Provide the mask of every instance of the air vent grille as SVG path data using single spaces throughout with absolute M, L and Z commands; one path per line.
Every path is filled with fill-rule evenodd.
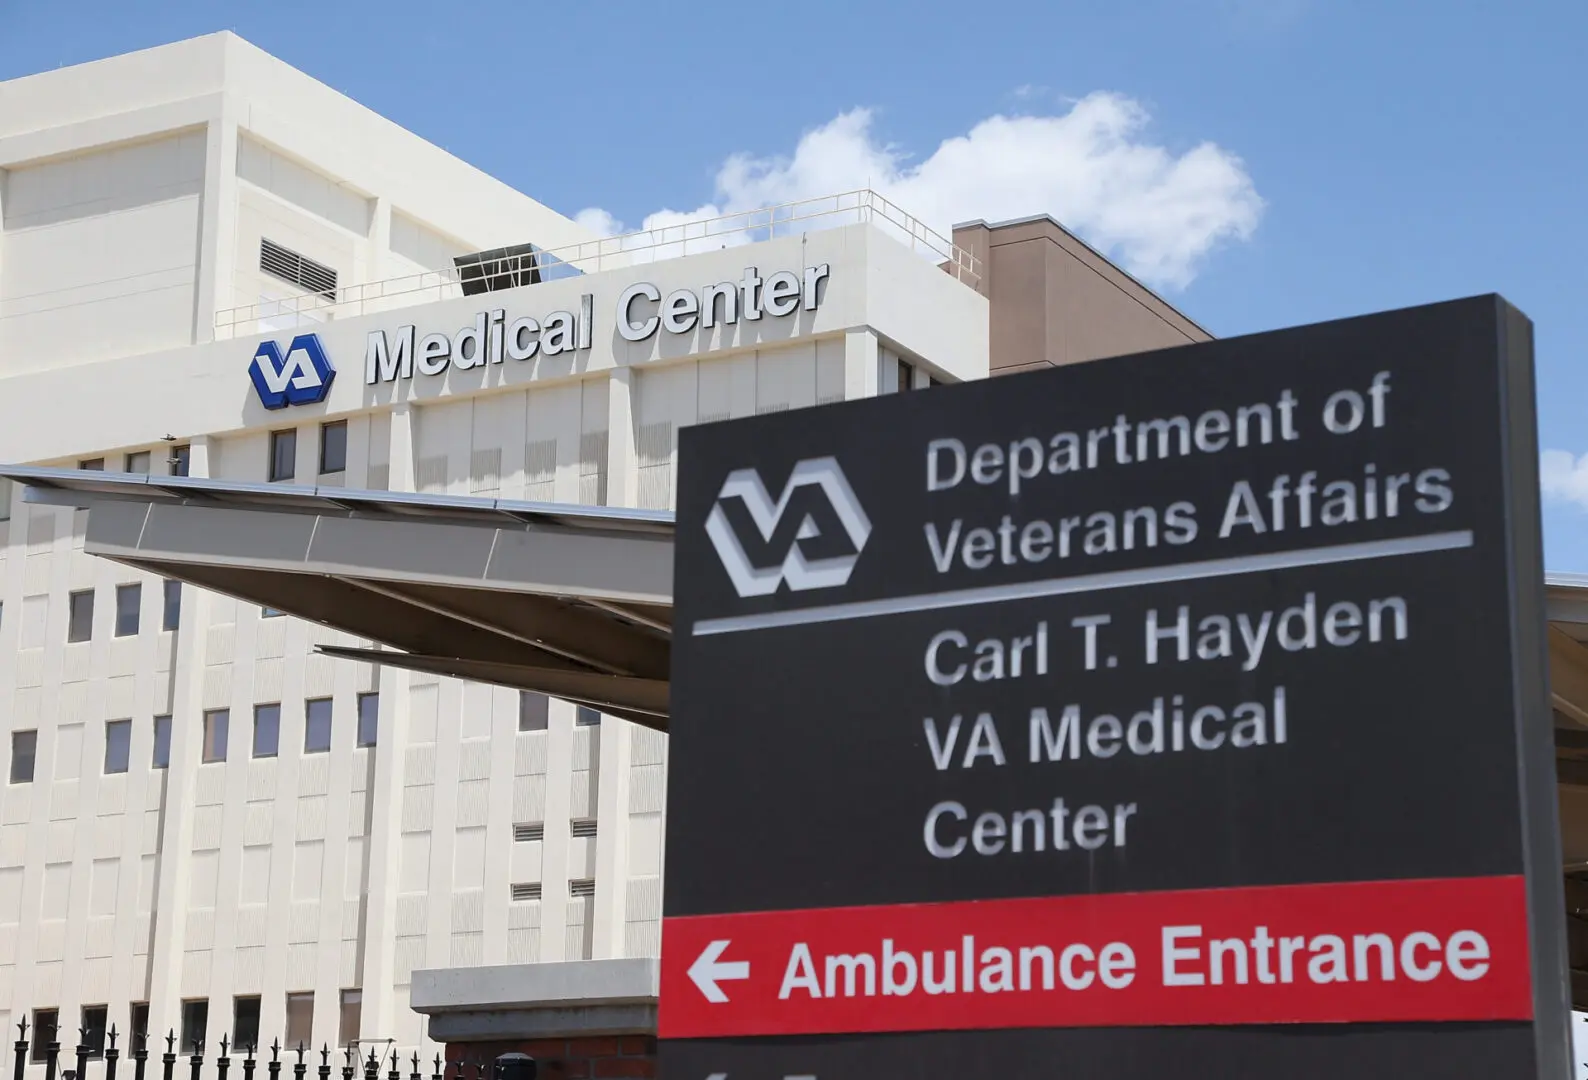
M 570 897 L 593 897 L 595 893 L 595 879 L 577 879 L 570 881 Z
M 261 238 L 260 271 L 292 283 L 312 293 L 316 293 L 335 301 L 338 277 L 337 271 L 265 238 Z
M 544 840 L 544 827 L 543 823 L 531 823 L 527 824 L 514 824 L 514 842 L 528 842 Z
M 597 836 L 597 820 L 592 818 L 571 820 L 571 835 L 576 838 L 584 837 L 589 838 Z
M 511 888 L 511 899 L 515 902 L 535 901 L 541 899 L 542 893 L 541 883 L 512 883 Z

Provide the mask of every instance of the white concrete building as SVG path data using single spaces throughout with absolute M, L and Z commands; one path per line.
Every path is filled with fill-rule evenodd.
M 676 235 L 598 242 L 578 226 L 227 33 L 0 84 L 0 462 L 191 474 L 235 480 L 668 508 L 679 426 L 988 375 L 988 300 L 975 258 L 866 193 L 800 207 L 777 229 L 747 218 Z M 53 1012 L 68 1045 L 80 1023 L 270 1037 L 429 1049 L 408 995 L 413 969 L 657 955 L 666 736 L 556 700 L 314 655 L 315 645 L 353 639 L 225 597 L 179 588 L 83 553 L 80 513 L 28 504 L 0 480 L 0 817 L 0 1022 Z M 452 260 L 466 252 L 529 243 L 556 256 L 539 283 L 465 296 Z M 312 331 L 336 375 L 315 371 L 293 339 Z M 267 409 L 260 390 L 299 402 Z

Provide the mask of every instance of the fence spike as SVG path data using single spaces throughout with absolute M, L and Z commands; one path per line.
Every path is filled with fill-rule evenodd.
M 27 1031 L 29 1026 L 27 1016 L 24 1014 L 19 1024 L 19 1033 L 21 1039 L 26 1039 Z
M 109 1044 L 111 1049 L 115 1049 L 118 1036 L 116 1025 L 113 1023 L 108 1035 Z
M 221 1057 L 224 1058 L 228 1056 L 230 1044 L 229 1043 L 228 1034 L 224 1033 L 220 1041 Z
M 167 1052 L 170 1053 L 174 1052 L 174 1046 L 176 1041 L 176 1037 L 174 1031 L 174 1027 L 168 1031 L 168 1035 L 166 1039 L 167 1043 Z

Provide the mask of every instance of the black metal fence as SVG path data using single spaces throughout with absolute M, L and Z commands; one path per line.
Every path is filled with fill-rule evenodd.
M 189 1055 L 176 1053 L 177 1036 L 174 1029 L 164 1037 L 165 1051 L 155 1063 L 158 1080 L 201 1080 L 206 1074 L 217 1080 L 264 1080 L 282 1080 L 282 1073 L 289 1070 L 292 1080 L 307 1080 L 312 1072 L 317 1080 L 331 1080 L 336 1072 L 342 1080 L 489 1080 L 493 1064 L 485 1062 L 444 1062 L 438 1053 L 426 1074 L 416 1052 L 403 1062 L 397 1050 L 380 1056 L 372 1048 L 364 1058 L 354 1046 L 336 1049 L 325 1043 L 318 1052 L 300 1042 L 296 1047 L 283 1048 L 278 1038 L 267 1048 L 232 1046 L 224 1035 L 219 1042 L 220 1055 L 206 1059 L 204 1041 L 193 1042 Z M 79 1029 L 79 1042 L 62 1061 L 62 1044 L 54 1038 L 40 1046 L 41 1058 L 33 1058 L 34 1046 L 25 1017 L 18 1025 L 19 1037 L 15 1043 L 14 1080 L 24 1080 L 29 1062 L 44 1064 L 46 1080 L 119 1080 L 157 1080 L 151 1074 L 147 1034 L 134 1034 L 128 1062 L 124 1065 L 115 1027 L 105 1034 L 104 1049 L 90 1044 L 88 1030 Z M 97 1066 L 98 1077 L 91 1077 L 90 1069 Z M 179 1067 L 187 1076 L 178 1077 Z

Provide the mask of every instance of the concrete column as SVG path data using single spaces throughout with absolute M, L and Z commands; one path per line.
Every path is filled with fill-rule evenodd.
M 634 420 L 637 375 L 631 366 L 614 369 L 609 378 L 608 411 L 607 504 L 611 506 L 634 507 L 638 500 L 636 432 Z
M 405 752 L 409 722 L 410 678 L 408 671 L 384 666 L 380 669 L 378 726 L 374 776 L 371 791 L 368 888 L 363 931 L 364 952 L 360 983 L 363 993 L 359 1035 L 361 1040 L 381 1040 L 395 1035 L 398 1012 L 408 1008 L 407 1001 L 397 1001 L 394 990 L 397 905 L 400 888 L 401 821 Z
M 596 878 L 593 918 L 592 960 L 625 956 L 626 897 L 628 874 L 628 814 L 632 734 L 630 722 L 610 717 L 603 717 L 601 726 L 598 788 Z
M 539 960 L 543 963 L 564 960 L 569 897 L 568 870 L 572 774 L 571 764 L 575 722 L 575 705 L 552 698 L 548 703 L 546 796 L 543 820 L 541 927 Z
M 170 755 L 163 808 L 155 890 L 153 943 L 150 954 L 150 1028 L 179 1025 L 186 916 L 189 896 L 188 877 L 192 840 L 193 790 L 202 750 L 203 689 L 211 595 L 198 588 L 183 588 L 174 667 Z M 210 477 L 212 441 L 207 435 L 191 440 L 189 476 Z
M 388 255 L 390 248 L 391 220 L 392 210 L 389 199 L 377 196 L 372 202 L 371 222 L 367 240 L 363 270 L 363 282 L 378 282 L 390 277 Z M 379 301 L 374 301 L 374 307 L 368 301 L 355 309 L 359 315 L 385 309 Z
M 235 304 L 234 273 L 237 260 L 236 223 L 238 200 L 236 169 L 238 133 L 237 110 L 230 96 L 223 96 L 220 115 L 208 122 L 204 182 L 201 206 L 201 231 L 196 273 L 193 342 L 200 343 L 215 340 L 215 314 Z
M 412 492 L 416 490 L 415 432 L 415 407 L 411 402 L 401 401 L 392 406 L 389 458 L 388 490 L 395 492 Z
M 879 344 L 876 335 L 868 329 L 849 330 L 845 336 L 845 355 L 844 362 L 845 384 L 844 396 L 846 400 L 876 396 L 879 391 Z

